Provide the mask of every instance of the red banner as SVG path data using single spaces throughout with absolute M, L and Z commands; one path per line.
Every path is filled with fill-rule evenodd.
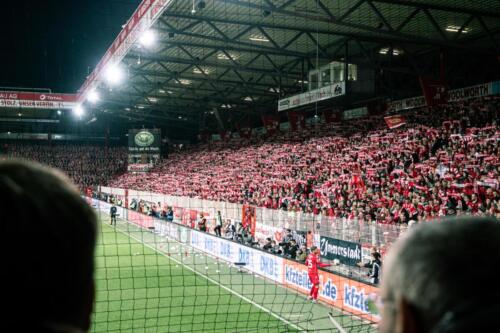
M 395 116 L 390 116 L 384 117 L 384 120 L 389 128 L 392 129 L 393 129 L 397 128 L 406 124 L 406 120 L 405 117 L 397 115 Z
M 5 91 L 7 92 L 0 92 L 0 107 L 7 108 L 29 108 L 52 109 L 69 109 L 76 106 L 77 95 L 73 94 L 36 93 L 27 92 Z
M 294 131 L 300 131 L 305 129 L 306 124 L 305 120 L 306 120 L 305 114 L 303 112 L 299 111 L 289 111 L 288 114 L 289 121 L 291 130 Z
M 279 120 L 278 116 L 274 115 L 265 115 L 267 116 L 262 116 L 262 121 L 268 135 L 273 135 L 278 132 L 279 126 Z
M 439 105 L 446 104 L 448 96 L 447 95 L 447 89 L 444 81 L 428 78 L 420 77 L 420 83 L 426 102 L 427 106 L 434 106 Z
M 242 225 L 244 229 L 248 226 L 250 227 L 250 231 L 253 237 L 254 235 L 255 237 L 256 223 L 256 212 L 255 207 L 254 207 L 247 205 L 243 205 L 242 210 Z
M 198 216 L 198 211 L 196 210 L 183 209 L 182 212 L 181 222 L 182 224 L 190 227 L 191 228 L 195 228 Z

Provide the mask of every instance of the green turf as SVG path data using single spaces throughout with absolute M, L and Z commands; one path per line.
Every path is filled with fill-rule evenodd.
M 311 332 L 337 332 L 326 315 L 333 309 L 320 304 L 311 304 L 305 301 L 305 297 L 265 279 L 246 273 L 241 273 L 224 263 L 176 242 L 167 240 L 148 231 L 142 230 L 124 221 L 119 221 L 115 228 L 108 225 L 109 218 L 103 215 L 98 248 L 96 254 L 96 303 L 92 332 L 296 332 L 297 330 Z M 350 316 L 333 311 L 340 325 L 348 332 L 374 332 L 374 328 Z

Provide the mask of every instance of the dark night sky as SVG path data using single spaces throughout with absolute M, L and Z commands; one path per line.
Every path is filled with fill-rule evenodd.
M 0 55 L 0 87 L 19 87 L 50 88 L 55 92 L 63 92 L 74 93 L 80 87 L 88 73 L 98 62 L 121 29 L 121 25 L 127 21 L 141 1 L 137 0 L 8 0 L 2 3 L 0 11 L 0 29 L 2 36 Z

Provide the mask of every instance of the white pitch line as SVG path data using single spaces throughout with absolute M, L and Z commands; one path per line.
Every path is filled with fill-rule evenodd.
M 117 228 L 114 228 L 123 234 L 137 241 L 147 247 L 167 258 L 172 260 L 177 263 L 183 266 L 187 269 L 205 278 L 209 281 L 217 285 L 223 289 L 239 297 L 249 303 L 253 305 L 261 310 L 282 321 L 288 325 L 304 333 L 304 329 L 297 325 L 289 321 L 283 317 L 277 314 L 271 310 L 255 302 L 233 290 L 223 285 L 217 281 L 202 273 L 197 271 L 174 258 L 163 253 L 154 247 L 148 244 L 142 242 L 142 240 Z M 172 240 L 176 242 L 176 240 Z
M 328 313 L 328 316 L 330 320 L 340 332 L 341 333 L 347 333 L 345 329 L 338 323 L 332 315 L 331 313 Z
M 298 314 L 293 314 L 285 315 L 288 317 L 301 317 L 305 315 L 305 314 L 300 313 Z

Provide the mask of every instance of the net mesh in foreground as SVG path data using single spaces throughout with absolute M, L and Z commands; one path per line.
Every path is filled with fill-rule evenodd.
M 306 299 L 306 294 L 283 285 L 285 275 L 307 288 L 306 276 L 297 270 L 284 272 L 284 258 L 222 238 L 200 232 L 175 223 L 157 220 L 150 227 L 141 227 L 136 214 L 132 222 L 120 215 L 115 225 L 111 225 L 109 215 L 98 210 L 100 220 L 99 243 L 96 253 L 96 303 L 92 331 L 97 332 L 375 332 L 375 327 L 369 321 L 321 302 L 314 304 Z M 342 288 L 340 281 L 331 281 L 337 288 Z M 321 293 L 329 292 L 333 298 L 333 289 L 328 291 L 322 288 Z

